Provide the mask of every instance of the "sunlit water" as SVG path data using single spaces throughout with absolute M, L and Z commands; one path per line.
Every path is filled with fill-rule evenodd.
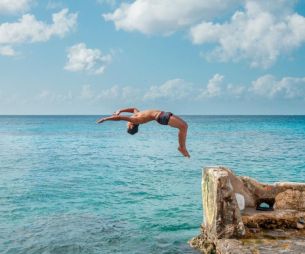
M 177 152 L 177 130 L 155 123 L 151 123 L 141 126 L 138 134 L 133 136 L 126 133 L 125 122 L 107 122 L 100 125 L 95 124 L 96 116 L 1 116 L 0 121 L 0 253 L 12 254 L 49 253 L 59 254 L 96 253 L 195 253 L 187 244 L 187 240 L 198 233 L 202 217 L 201 192 L 200 185 L 202 167 L 209 165 L 225 165 L 234 170 L 237 174 L 248 175 L 264 182 L 283 181 L 305 182 L 305 116 L 250 116 L 225 116 L 188 116 L 184 117 L 189 124 L 188 147 L 192 159 L 185 159 Z

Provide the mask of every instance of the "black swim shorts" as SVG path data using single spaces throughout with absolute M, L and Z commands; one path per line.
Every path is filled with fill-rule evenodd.
M 169 120 L 170 118 L 173 114 L 170 112 L 166 112 L 162 111 L 159 115 L 157 119 L 157 122 L 162 125 L 168 125 Z

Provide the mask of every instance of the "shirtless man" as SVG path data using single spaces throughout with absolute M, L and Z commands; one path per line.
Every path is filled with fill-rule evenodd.
M 178 135 L 179 145 L 178 150 L 186 157 L 190 157 L 190 156 L 186 148 L 186 138 L 188 125 L 184 120 L 177 116 L 171 113 L 158 110 L 150 110 L 140 111 L 135 108 L 127 108 L 125 109 L 121 109 L 115 112 L 112 116 L 99 119 L 96 123 L 102 123 L 105 121 L 127 121 L 127 132 L 132 135 L 138 132 L 138 128 L 139 124 L 143 124 L 153 120 L 157 121 L 160 125 L 169 125 L 172 127 L 179 129 Z M 134 113 L 130 116 L 119 115 L 123 112 Z

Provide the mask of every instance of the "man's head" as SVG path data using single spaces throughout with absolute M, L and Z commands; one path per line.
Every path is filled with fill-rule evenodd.
M 138 128 L 139 124 L 134 124 L 130 122 L 128 122 L 127 125 L 127 132 L 132 135 L 136 134 L 138 132 Z

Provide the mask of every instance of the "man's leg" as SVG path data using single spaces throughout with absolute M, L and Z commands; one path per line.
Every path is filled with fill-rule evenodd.
M 188 126 L 186 122 L 182 119 L 179 117 L 175 115 L 172 115 L 169 120 L 168 126 L 169 125 L 172 127 L 177 128 L 179 129 L 178 136 L 179 145 L 178 150 L 186 157 L 190 157 L 190 156 L 186 148 L 186 139 Z

